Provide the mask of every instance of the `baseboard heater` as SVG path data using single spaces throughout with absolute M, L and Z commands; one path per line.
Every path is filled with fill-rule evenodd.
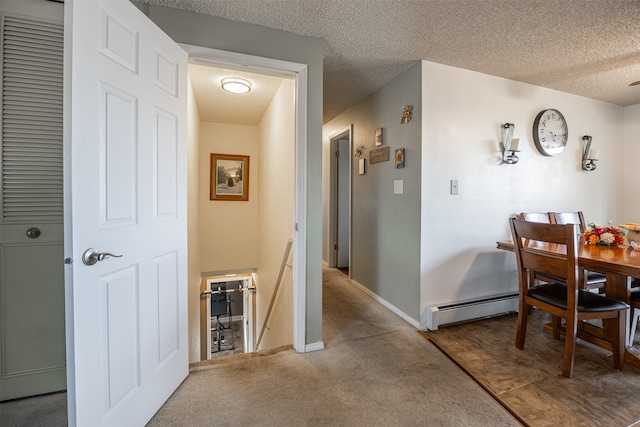
M 426 318 L 426 326 L 428 330 L 437 330 L 439 326 L 498 315 L 516 311 L 518 307 L 518 293 L 510 293 L 490 297 L 453 303 L 449 303 L 432 305 L 427 307 Z

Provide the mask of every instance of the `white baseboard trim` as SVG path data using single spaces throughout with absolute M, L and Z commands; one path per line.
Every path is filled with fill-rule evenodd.
M 351 283 L 359 289 L 368 296 L 387 308 L 395 314 L 417 329 L 421 326 L 419 322 L 409 316 L 390 303 L 373 292 L 355 280 L 351 279 Z
M 308 344 L 305 345 L 305 353 L 308 352 L 323 350 L 325 349 L 323 341 L 321 341 L 317 342 Z

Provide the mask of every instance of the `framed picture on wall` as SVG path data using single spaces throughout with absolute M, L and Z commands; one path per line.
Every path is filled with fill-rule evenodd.
M 375 130 L 374 141 L 375 139 L 375 146 L 381 146 L 383 143 L 383 135 L 382 128 L 379 128 Z
M 398 168 L 404 168 L 405 166 L 405 150 L 404 148 L 400 148 L 395 150 L 395 167 Z
M 249 156 L 243 155 L 219 154 L 211 153 L 210 180 L 210 200 L 241 201 L 248 201 L 249 195 Z

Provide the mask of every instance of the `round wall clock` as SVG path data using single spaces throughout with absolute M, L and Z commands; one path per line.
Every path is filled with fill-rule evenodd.
M 568 130 L 566 121 L 564 117 L 558 110 L 552 109 L 548 109 L 540 112 L 536 117 L 533 126 L 533 139 L 538 150 L 545 156 L 553 156 L 561 153 L 567 144 L 568 136 Z

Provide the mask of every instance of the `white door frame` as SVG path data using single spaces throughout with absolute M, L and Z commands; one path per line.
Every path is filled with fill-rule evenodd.
M 330 143 L 330 170 L 329 211 L 330 215 L 329 226 L 329 234 L 330 238 L 329 249 L 329 267 L 336 267 L 337 263 L 336 251 L 334 246 L 336 242 L 338 230 L 338 217 L 337 213 L 338 205 L 338 196 L 337 181 L 338 167 L 336 158 L 333 154 L 338 144 L 338 140 L 346 134 L 349 141 L 349 152 L 344 154 L 350 157 L 353 150 L 353 125 L 351 124 L 332 132 L 329 137 Z M 352 220 L 351 215 L 352 165 L 352 161 L 349 161 L 348 174 L 348 192 L 349 252 L 349 266 L 351 266 L 351 247 L 352 243 L 351 238 L 351 224 Z M 351 277 L 351 269 L 349 269 L 349 277 Z
M 308 65 L 274 59 L 185 44 L 178 44 L 189 54 L 189 62 L 217 67 L 243 70 L 258 73 L 290 78 L 295 80 L 295 183 L 294 220 L 295 224 L 293 268 L 293 341 L 294 349 L 299 353 L 304 353 L 306 349 L 305 339 L 306 333 L 306 266 L 307 244 L 306 221 L 307 187 L 307 113 Z

